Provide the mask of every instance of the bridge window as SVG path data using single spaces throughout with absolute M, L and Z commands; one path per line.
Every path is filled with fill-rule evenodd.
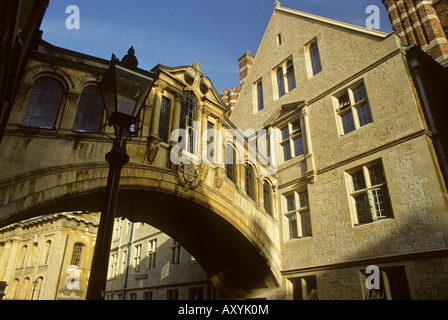
M 182 248 L 179 242 L 173 240 L 172 251 L 172 263 L 175 264 L 180 264 L 181 262 Z
M 246 164 L 245 171 L 245 186 L 246 194 L 251 198 L 256 201 L 255 186 L 255 174 L 253 166 L 249 164 Z
M 234 183 L 236 184 L 237 175 L 236 158 L 236 154 L 235 150 L 231 145 L 227 145 L 225 149 L 225 164 L 226 174 L 229 179 Z
M 75 243 L 72 255 L 71 261 L 70 265 L 80 266 L 84 244 L 80 243 Z
M 104 109 L 101 94 L 98 88 L 94 86 L 88 86 L 82 90 L 79 100 L 73 127 L 73 131 L 79 132 L 92 133 L 98 133 L 100 128 Z
M 32 86 L 21 124 L 21 126 L 45 129 L 54 129 L 54 127 L 58 113 L 64 90 L 62 84 L 56 79 L 49 77 L 45 77 L 37 80 Z
M 162 98 L 160 114 L 159 125 L 158 135 L 160 139 L 164 142 L 168 142 L 169 136 L 169 130 L 170 110 L 171 100 L 163 96 Z
M 197 134 L 195 129 L 194 123 L 197 119 L 197 115 L 198 101 L 196 97 L 193 92 L 187 91 L 184 94 L 181 106 L 180 123 L 179 129 L 184 129 L 188 132 L 186 147 L 186 151 L 191 152 L 189 153 L 194 153 L 196 145 L 195 140 L 194 140 Z
M 272 188 L 269 182 L 265 181 L 264 180 L 263 187 L 263 195 L 264 207 L 266 211 L 269 215 L 273 216 L 273 212 L 272 199 L 273 195 L 272 194 Z

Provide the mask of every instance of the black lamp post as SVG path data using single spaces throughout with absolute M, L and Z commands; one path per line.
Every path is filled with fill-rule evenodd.
M 98 229 L 94 254 L 91 269 L 86 300 L 103 300 L 106 287 L 108 264 L 115 216 L 118 199 L 119 182 L 122 167 L 129 162 L 129 157 L 126 152 L 126 142 L 139 130 L 138 117 L 143 104 L 149 93 L 156 77 L 155 73 L 137 68 L 138 63 L 132 46 L 121 62 L 113 56 L 108 69 L 99 85 L 101 92 L 105 109 L 107 116 L 108 124 L 114 127 L 115 135 L 112 150 L 105 155 L 109 165 L 109 172 L 104 202 Z

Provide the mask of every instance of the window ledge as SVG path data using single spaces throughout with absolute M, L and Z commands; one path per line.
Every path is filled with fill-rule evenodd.
M 368 228 L 372 228 L 376 227 L 380 225 L 394 224 L 395 223 L 395 219 L 394 217 L 391 217 L 387 218 L 383 218 L 369 223 L 359 224 L 353 224 L 353 228 L 356 230 L 359 230 Z

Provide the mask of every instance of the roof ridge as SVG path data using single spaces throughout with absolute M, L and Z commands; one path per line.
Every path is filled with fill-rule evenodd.
M 353 24 L 340 21 L 305 12 L 293 9 L 283 7 L 279 6 L 276 6 L 275 10 L 277 10 L 293 14 L 307 18 L 319 21 L 330 24 L 349 29 L 379 37 L 384 38 L 388 37 L 388 33 L 380 31 L 374 30 L 359 26 Z

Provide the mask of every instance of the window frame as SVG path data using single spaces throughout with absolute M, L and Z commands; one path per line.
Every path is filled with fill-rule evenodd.
M 73 247 L 72 255 L 70 261 L 70 265 L 81 266 L 82 264 L 84 248 L 85 248 L 85 244 L 84 244 L 80 242 L 76 242 Z M 76 249 L 81 248 L 78 250 Z
M 179 123 L 179 129 L 185 129 L 188 133 L 188 138 L 185 145 L 185 149 L 181 149 L 188 154 L 196 158 L 200 149 L 198 129 L 194 124 L 199 122 L 199 100 L 193 91 L 184 91 L 183 96 L 181 102 L 181 109 Z M 191 97 L 190 101 L 187 101 L 187 97 Z M 193 102 L 191 106 L 189 102 Z M 188 109 L 186 106 L 188 102 Z M 185 120 L 185 123 L 182 122 Z
M 160 108 L 159 125 L 157 134 L 161 141 L 165 143 L 169 143 L 170 139 L 171 124 L 173 109 L 173 100 L 163 95 L 162 96 Z M 162 118 L 163 115 L 166 118 Z M 163 123 L 162 120 L 166 120 Z M 166 107 L 166 109 L 163 108 Z
M 245 180 L 245 191 L 246 193 L 249 197 L 250 198 L 256 202 L 257 202 L 257 189 L 256 187 L 257 175 L 255 167 L 250 163 L 247 162 L 245 165 L 245 171 L 244 169 L 245 175 L 244 174 Z M 250 179 L 249 178 L 248 172 L 250 171 L 252 173 L 252 177 L 251 181 L 247 181 Z M 250 184 L 247 182 L 251 182 Z
M 346 171 L 347 183 L 353 226 L 369 225 L 372 223 L 382 220 L 395 219 L 385 170 L 381 160 L 375 160 Z M 373 184 L 371 169 L 381 167 L 381 173 L 383 181 L 379 183 Z M 372 191 L 383 190 L 383 208 L 377 206 L 379 203 L 379 197 L 375 198 Z M 362 184 L 355 182 L 354 176 L 362 174 L 362 178 L 361 176 L 355 179 L 362 180 Z M 382 210 L 386 211 L 385 215 L 380 214 Z M 363 202 L 357 203 L 357 199 Z M 367 213 L 363 211 L 367 209 Z
M 273 81 L 272 81 L 274 88 L 274 100 L 279 99 L 286 95 L 297 87 L 296 74 L 295 76 L 294 60 L 292 55 L 275 67 L 272 71 L 272 77 Z M 290 80 L 293 79 L 293 81 Z
M 301 190 L 296 190 L 283 196 L 284 200 L 284 215 L 287 219 L 287 223 L 285 223 L 285 237 L 286 241 L 294 240 L 299 239 L 309 238 L 313 236 L 312 227 L 312 223 L 310 206 L 308 193 L 308 189 L 299 189 Z M 294 206 L 292 209 L 289 205 L 288 199 L 294 199 Z M 302 198 L 306 194 L 306 201 Z M 293 217 L 296 220 L 292 220 Z
M 261 78 L 254 83 L 254 97 L 255 95 L 254 103 L 255 107 L 254 109 L 254 113 L 262 111 L 264 108 L 264 93 L 263 82 Z
M 147 252 L 148 260 L 147 269 L 150 270 L 155 268 L 156 267 L 157 251 L 156 253 L 157 247 L 157 239 L 153 239 L 148 241 L 148 247 Z
M 306 155 L 305 148 L 304 129 L 302 126 L 302 122 L 300 117 L 279 126 L 281 133 L 279 136 L 281 140 L 279 143 L 282 152 L 280 152 L 282 162 L 286 162 L 295 158 Z M 302 142 L 301 145 L 301 149 L 297 148 L 296 143 L 300 138 Z M 288 130 L 288 135 L 287 138 L 284 134 L 286 127 Z M 290 158 L 286 157 L 285 150 L 289 150 L 289 157 Z M 294 127 L 297 123 L 300 127 Z
M 73 122 L 72 131 L 78 133 L 92 134 L 96 134 L 100 133 L 100 130 L 104 120 L 104 108 L 100 90 L 96 85 L 91 84 L 84 87 L 81 92 L 78 99 L 77 106 Z M 84 94 L 88 95 L 89 93 L 85 90 L 96 90 L 96 95 L 97 93 L 99 99 L 98 104 L 94 106 L 100 114 L 97 128 L 90 130 L 91 123 L 92 111 L 93 109 L 90 104 L 80 104 L 86 102 L 90 102 L 89 100 L 85 101 L 85 97 Z M 90 120 L 85 123 L 85 119 L 86 117 Z M 81 117 L 81 120 L 78 118 Z M 86 116 L 86 112 L 88 115 Z
M 63 82 L 57 78 L 53 76 L 49 75 L 44 75 L 44 76 L 37 78 L 33 83 L 30 89 L 20 124 L 20 127 L 24 128 L 28 128 L 44 130 L 56 130 L 56 123 L 60 115 L 61 107 L 66 96 L 66 88 Z M 57 104 L 52 105 L 51 114 L 48 114 L 48 101 L 42 101 L 42 98 L 40 98 L 42 89 L 38 87 L 39 82 L 43 81 L 48 80 L 53 81 L 53 85 L 57 86 L 60 93 Z M 49 124 L 51 121 L 51 126 L 38 125 L 33 121 L 34 115 L 35 110 L 47 110 L 47 114 L 46 118 Z M 33 98 L 36 99 L 34 106 L 32 103 L 33 95 L 37 95 Z M 44 109 L 41 104 L 45 105 Z M 50 90 L 52 92 L 54 91 Z
M 266 179 L 264 179 L 262 189 L 263 187 L 263 206 L 268 215 L 274 218 L 274 193 L 272 184 Z
M 334 102 L 339 128 L 340 136 L 344 136 L 365 127 L 374 122 L 374 119 L 366 86 L 363 80 L 344 89 L 334 96 Z M 368 107 L 368 121 L 362 124 L 361 117 L 365 116 L 359 112 L 361 108 Z M 357 100 L 355 92 L 362 87 L 365 94 L 363 99 Z M 350 119 L 350 127 L 344 119 Z M 351 114 L 350 118 L 346 118 L 346 117 Z

